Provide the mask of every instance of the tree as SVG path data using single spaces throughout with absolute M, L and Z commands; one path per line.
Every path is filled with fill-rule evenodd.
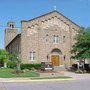
M 13 60 L 16 64 L 16 70 L 17 72 L 21 70 L 20 68 L 21 60 L 19 56 L 15 53 L 13 54 L 12 55 L 11 53 L 10 58 L 13 63 Z
M 7 63 L 9 59 L 9 55 L 7 51 L 3 49 L 0 49 L 0 63 L 5 65 L 3 66 L 6 67 L 7 67 Z
M 76 41 L 75 45 L 73 45 L 73 48 L 71 52 L 73 53 L 72 59 L 73 58 L 79 60 L 84 60 L 85 62 L 85 59 L 90 59 L 90 28 L 84 29 L 86 28 L 80 28 L 82 29 L 78 31 L 78 34 L 77 34 L 75 39 Z

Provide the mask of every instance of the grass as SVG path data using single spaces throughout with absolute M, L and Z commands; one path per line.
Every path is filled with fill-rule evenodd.
M 4 69 L 0 69 L 0 77 L 3 78 L 8 78 L 21 77 L 39 77 L 39 74 L 34 72 L 26 72 L 18 74 L 11 73 L 15 71 L 12 69 L 6 68 L 8 69 L 2 68 Z
M 0 78 L 12 78 L 21 77 L 25 77 L 23 78 L 27 77 L 31 78 L 33 80 L 37 80 L 50 79 L 73 79 L 70 77 L 65 76 L 55 77 L 38 77 L 41 76 L 37 73 L 33 72 L 30 71 L 18 74 L 11 73 L 15 71 L 14 70 L 9 68 L 4 69 L 6 68 L 0 68 Z

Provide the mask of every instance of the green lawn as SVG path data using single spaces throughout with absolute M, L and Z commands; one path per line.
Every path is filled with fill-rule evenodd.
M 15 70 L 11 69 L 6 69 L 2 68 L 4 69 L 0 69 L 0 77 L 3 78 L 8 78 L 21 77 L 39 77 L 39 74 L 34 72 L 28 72 L 17 74 L 11 73 Z
M 0 67 L 0 78 L 9 78 L 22 77 L 29 77 L 33 80 L 47 79 L 70 79 L 71 77 L 64 76 L 56 77 L 38 77 L 41 76 L 37 73 L 33 72 L 30 71 L 18 74 L 14 74 L 14 72 L 13 74 L 14 70 L 9 68 L 5 69 L 6 68 L 1 69 Z

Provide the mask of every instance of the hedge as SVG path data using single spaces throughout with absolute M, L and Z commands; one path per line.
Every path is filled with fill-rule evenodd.
M 21 64 L 20 66 L 21 70 L 26 69 L 27 69 L 31 70 L 32 68 L 39 69 L 41 68 L 41 64 Z
M 84 64 L 85 70 L 88 72 L 90 72 L 90 64 Z M 78 69 L 77 66 L 77 64 L 73 64 L 72 67 L 74 71 Z

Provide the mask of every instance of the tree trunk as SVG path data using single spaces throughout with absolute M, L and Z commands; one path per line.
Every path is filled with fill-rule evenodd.
M 4 68 L 7 68 L 7 64 L 8 63 L 4 62 Z
M 21 70 L 20 67 L 20 63 L 18 63 L 17 66 L 17 70 L 20 71 Z

